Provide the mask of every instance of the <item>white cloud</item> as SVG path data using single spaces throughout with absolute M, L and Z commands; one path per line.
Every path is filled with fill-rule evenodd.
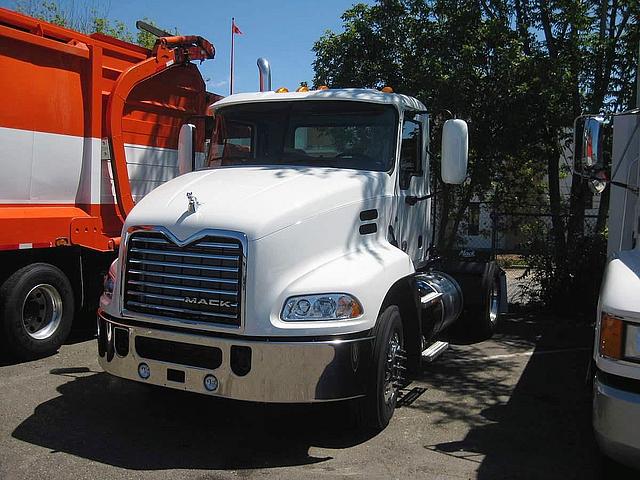
M 208 80 L 207 83 L 210 87 L 217 88 L 223 87 L 228 85 L 229 82 L 226 80 L 222 80 L 217 82 L 213 82 L 212 84 L 211 80 Z

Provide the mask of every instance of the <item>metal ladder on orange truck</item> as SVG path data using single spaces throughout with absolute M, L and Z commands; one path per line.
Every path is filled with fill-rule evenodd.
M 5 9 L 0 9 L 0 240 L 0 344 L 13 358 L 26 359 L 54 353 L 68 336 L 75 313 L 96 305 L 104 272 L 116 254 L 123 221 L 137 200 L 159 185 L 179 174 L 177 142 L 183 124 L 194 124 L 194 165 L 204 157 L 204 125 L 207 106 L 218 97 L 208 93 L 195 61 L 214 58 L 215 49 L 207 40 L 196 36 L 169 36 L 158 38 L 152 51 L 102 34 L 86 35 Z

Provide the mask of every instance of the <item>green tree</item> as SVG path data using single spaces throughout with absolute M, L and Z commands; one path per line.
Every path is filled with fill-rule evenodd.
M 88 34 L 95 33 L 102 33 L 130 43 L 135 43 L 146 48 L 152 49 L 157 38 L 150 33 L 140 30 L 134 35 L 125 23 L 119 20 L 110 18 L 105 3 L 98 0 L 71 1 L 57 0 L 16 0 L 15 7 L 17 11 L 54 24 Z M 155 25 L 153 21 L 145 18 L 145 22 Z

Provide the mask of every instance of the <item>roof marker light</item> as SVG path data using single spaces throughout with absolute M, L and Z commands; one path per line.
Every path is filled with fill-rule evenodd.
M 309 89 L 307 85 L 302 85 L 296 89 L 296 92 L 309 92 Z
M 317 87 L 317 90 L 328 90 L 329 88 L 329 87 L 325 85 L 322 85 Z
M 290 91 L 285 87 L 280 87 L 274 92 L 277 93 L 287 93 Z
M 394 92 L 393 88 L 389 86 L 386 86 L 381 89 L 381 91 L 384 93 L 394 93 Z

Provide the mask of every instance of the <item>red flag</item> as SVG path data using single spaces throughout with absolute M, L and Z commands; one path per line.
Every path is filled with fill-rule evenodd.
M 236 25 L 234 20 L 232 20 L 232 33 L 235 34 L 243 34 L 243 32 L 239 29 L 237 25 Z

